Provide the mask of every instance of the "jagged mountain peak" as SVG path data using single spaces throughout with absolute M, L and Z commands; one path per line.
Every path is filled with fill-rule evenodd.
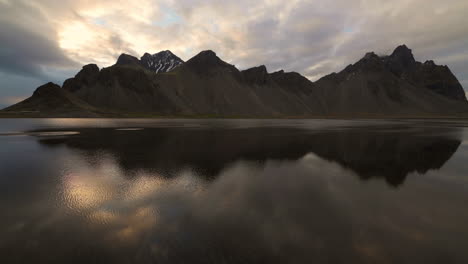
M 63 85 L 63 89 L 73 92 L 79 89 L 84 86 L 87 86 L 92 84 L 98 79 L 100 71 L 99 67 L 95 64 L 89 64 L 84 66 L 83 65 L 82 70 L 81 70 L 72 78 L 70 78 L 64 81 Z M 123 64 L 124 62 L 125 64 L 125 58 L 124 60 Z
M 435 62 L 432 60 L 428 60 L 426 61 L 425 61 L 423 65 L 425 66 L 429 66 L 433 67 L 436 66 Z
M 183 64 L 185 62 L 169 50 L 165 50 L 154 54 L 145 53 L 140 60 L 141 65 L 147 69 L 156 73 L 164 72 L 168 72 Z
M 383 69 L 384 67 L 383 63 L 383 59 L 376 54 L 375 52 L 367 52 L 360 60 L 353 64 L 348 65 L 343 71 L 337 74 L 330 74 L 324 77 L 325 79 L 333 77 L 342 77 L 343 74 L 347 74 L 356 72 L 367 71 L 379 71 Z
M 263 73 L 268 73 L 267 68 L 265 65 L 261 65 L 256 67 L 254 67 Z
M 116 64 L 119 65 L 140 65 L 140 60 L 137 58 L 133 56 L 128 54 L 122 53 L 118 58 Z
M 363 59 L 368 59 L 366 60 L 373 59 L 379 59 L 379 56 L 374 52 L 368 52 L 364 55 Z
M 187 62 L 189 63 L 200 62 L 210 64 L 223 62 L 217 55 L 214 51 L 210 50 L 205 50 L 203 51 L 202 51 L 193 57 Z
M 283 74 L 286 72 L 284 70 L 281 70 L 271 73 L 272 75 L 277 74 Z
M 399 45 L 393 52 L 389 57 L 390 60 L 398 61 L 400 63 L 405 67 L 411 66 L 411 65 L 415 63 L 415 59 L 413 55 L 412 50 L 410 49 L 405 45 Z
M 133 65 L 140 66 L 150 71 L 157 73 L 168 72 L 183 64 L 185 62 L 170 51 L 166 50 L 153 54 L 145 52 L 143 56 L 139 59 L 133 56 L 124 53 L 120 55 L 115 65 Z
M 141 58 L 141 59 L 145 57 L 168 57 L 172 56 L 177 57 L 176 55 L 169 50 L 164 50 L 153 54 L 146 52 L 144 54 Z
M 175 56 L 174 53 L 173 53 L 169 50 L 165 50 L 158 52 L 152 55 L 155 56 L 160 55 Z
M 151 54 L 147 52 L 145 52 L 143 56 L 140 58 L 143 59 L 145 57 L 157 57 L 162 56 L 160 57 L 165 56 L 176 56 L 169 50 L 163 50 L 165 51 L 156 52 L 158 53 Z
M 412 51 L 413 50 L 409 48 L 404 44 L 397 46 L 392 53 L 391 56 L 404 56 L 413 57 Z
M 214 72 L 229 72 L 238 74 L 239 70 L 234 66 L 224 61 L 218 57 L 214 51 L 210 50 L 206 50 L 199 53 L 193 57 L 185 63 L 186 67 L 192 71 L 202 75 L 206 74 L 210 75 Z
M 204 50 L 200 52 L 197 56 L 215 57 L 219 59 L 217 56 L 217 54 L 212 50 Z
M 269 77 L 267 69 L 265 65 L 260 65 L 262 66 L 253 67 L 242 71 L 242 75 L 243 75 L 245 80 L 250 83 L 263 84 L 264 84 L 268 81 Z
M 295 85 L 299 86 L 304 85 L 311 85 L 313 84 L 309 79 L 297 72 L 286 72 L 283 70 L 282 70 L 269 74 L 273 79 L 281 84 L 290 85 Z
M 99 72 L 99 67 L 95 64 L 88 64 L 83 66 L 81 71 L 79 72 L 83 71 L 88 72 Z
M 416 65 L 416 61 L 412 53 L 412 50 L 405 45 L 399 45 L 393 52 L 390 56 L 385 57 L 385 62 L 386 66 L 391 72 L 400 77 L 406 72 L 410 71 Z
M 254 72 L 260 74 L 268 74 L 268 73 L 267 69 L 265 65 L 262 65 L 254 67 L 244 70 L 243 72 Z

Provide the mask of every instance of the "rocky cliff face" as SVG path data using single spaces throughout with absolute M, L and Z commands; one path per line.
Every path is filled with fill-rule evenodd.
M 94 64 L 87 65 L 74 77 L 64 82 L 63 89 L 68 99 L 75 98 L 78 106 L 85 104 L 86 111 L 93 108 L 104 112 L 169 115 L 238 116 L 267 117 L 309 117 L 332 116 L 355 117 L 409 116 L 444 116 L 468 113 L 468 105 L 463 89 L 455 77 L 446 66 L 439 66 L 431 61 L 420 63 L 415 60 L 410 49 L 403 45 L 396 48 L 391 55 L 382 57 L 370 52 L 357 62 L 348 66 L 340 72 L 330 74 L 313 83 L 298 73 L 281 71 L 269 73 L 264 65 L 241 71 L 234 66 L 221 60 L 213 51 L 202 51 L 185 63 L 179 61 L 175 67 L 176 56 L 167 50 L 153 55 L 145 54 L 141 60 L 126 54 L 122 54 L 115 65 L 101 70 Z M 44 99 L 35 93 L 29 103 L 17 104 L 15 108 L 30 108 L 31 102 L 35 104 Z
M 400 116 L 409 113 L 420 114 L 429 113 L 435 115 L 450 112 L 463 112 L 466 106 L 466 100 L 463 89 L 456 79 L 457 86 L 444 85 L 453 82 L 453 74 L 429 76 L 424 73 L 427 66 L 415 60 L 410 49 L 403 45 L 396 48 L 390 56 L 379 57 L 373 52 L 368 53 L 356 63 L 348 66 L 339 73 L 333 73 L 318 80 L 315 84 L 321 92 L 326 104 L 327 112 L 339 115 L 359 115 L 367 113 L 378 115 L 393 115 Z M 446 66 L 433 66 L 440 70 Z
M 403 45 L 396 48 L 394 52 L 389 56 L 383 58 L 386 68 L 399 77 L 418 87 L 423 87 L 446 97 L 457 100 L 466 101 L 466 97 L 463 88 L 456 78 L 447 66 L 436 65 L 432 60 L 422 63 L 415 61 L 411 50 L 404 45 Z

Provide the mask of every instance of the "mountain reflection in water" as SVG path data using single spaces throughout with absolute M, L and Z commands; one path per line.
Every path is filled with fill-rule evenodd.
M 361 179 L 384 178 L 390 185 L 397 186 L 402 184 L 409 173 L 416 172 L 423 174 L 432 169 L 439 169 L 457 150 L 462 141 L 453 136 L 456 132 L 456 128 L 442 130 L 434 128 L 428 128 L 413 130 L 409 129 L 401 131 L 402 127 L 382 127 L 378 129 L 353 128 L 312 131 L 288 128 L 206 129 L 157 128 L 135 129 L 106 129 L 102 128 L 80 129 L 80 134 L 73 137 L 47 138 L 38 138 L 41 144 L 48 146 L 64 145 L 72 149 L 82 150 L 91 164 L 100 160 L 94 156 L 104 151 L 113 155 L 119 164 L 129 175 L 138 170 L 155 171 L 166 177 L 177 175 L 182 169 L 191 168 L 203 177 L 214 178 L 225 168 L 236 161 L 252 161 L 259 165 L 269 160 L 297 160 L 310 152 L 322 158 L 336 163 L 355 172 Z
M 466 129 L 461 126 L 429 124 L 415 122 L 373 123 L 356 125 L 352 122 L 336 121 L 337 125 L 325 126 L 335 121 L 301 121 L 307 125 L 297 125 L 282 121 L 266 126 L 196 125 L 187 126 L 151 125 L 153 121 L 128 121 L 123 125 L 99 125 L 101 121 L 80 120 L 80 126 L 34 125 L 25 132 L 5 133 L 0 138 L 0 207 L 0 263 L 425 263 L 468 263 L 466 248 L 468 241 L 468 212 L 465 208 L 468 201 L 467 156 Z M 0 126 L 5 131 L 17 131 L 13 128 L 5 128 Z M 45 121 L 23 120 L 27 123 Z M 232 122 L 223 120 L 219 124 Z

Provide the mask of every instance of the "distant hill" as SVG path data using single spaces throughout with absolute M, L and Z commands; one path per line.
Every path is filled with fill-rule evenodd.
M 115 65 L 100 70 L 95 64 L 86 65 L 76 76 L 65 81 L 62 88 L 54 85 L 54 93 L 41 94 L 36 92 L 28 99 L 2 111 L 11 114 L 19 113 L 42 116 L 140 116 L 266 117 L 414 117 L 459 116 L 468 114 L 468 105 L 463 88 L 447 66 L 439 66 L 432 61 L 416 62 L 410 49 L 402 44 L 390 56 L 378 56 L 374 53 L 370 52 L 357 62 L 348 66 L 339 73 L 333 73 L 313 82 L 298 73 L 281 71 L 269 73 L 264 65 L 241 71 L 220 59 L 213 51 L 203 51 L 185 63 L 170 51 L 165 51 L 151 55 L 147 53 L 140 59 L 122 53 Z

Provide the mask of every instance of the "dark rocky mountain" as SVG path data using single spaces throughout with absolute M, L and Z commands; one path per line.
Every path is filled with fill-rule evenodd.
M 447 66 L 443 66 L 437 65 L 431 60 L 422 63 L 415 61 L 411 50 L 404 45 L 403 45 L 396 48 L 394 52 L 389 56 L 383 58 L 386 68 L 402 79 L 406 80 L 412 84 L 419 87 L 424 87 L 444 96 L 458 100 L 466 101 L 466 96 L 462 86 Z
M 453 75 L 441 77 L 442 86 L 435 85 L 445 93 L 438 93 L 432 88 L 427 87 L 423 82 L 417 71 L 419 63 L 414 61 L 411 51 L 404 46 L 400 46 L 389 56 L 380 57 L 372 52 L 368 53 L 356 63 L 348 66 L 339 73 L 333 73 L 318 80 L 315 84 L 322 93 L 321 96 L 326 104 L 327 112 L 336 115 L 365 115 L 369 116 L 376 115 L 396 116 L 415 115 L 450 115 L 459 112 L 466 112 L 466 97 L 456 98 L 450 95 L 464 93 L 463 89 L 460 84 L 456 81 L 460 87 L 443 85 L 453 79 Z
M 339 73 L 332 73 L 313 83 L 298 73 L 281 71 L 269 73 L 264 65 L 241 71 L 234 66 L 221 60 L 213 51 L 203 51 L 184 63 L 169 51 L 164 51 L 153 55 L 145 54 L 141 60 L 129 55 L 122 54 L 115 65 L 100 70 L 95 64 L 86 65 L 75 77 L 65 81 L 63 87 L 67 94 L 94 108 L 111 115 L 160 115 L 274 117 L 398 117 L 458 116 L 468 114 L 468 105 L 463 88 L 447 66 L 439 66 L 430 61 L 424 63 L 416 62 L 410 49 L 402 44 L 390 56 L 379 56 L 371 52 L 354 64 L 348 66 Z M 36 106 L 24 104 L 16 105 L 14 109 L 25 107 L 32 109 Z M 88 113 L 90 108 L 87 106 L 84 112 Z M 175 67 L 173 61 L 179 61 Z

